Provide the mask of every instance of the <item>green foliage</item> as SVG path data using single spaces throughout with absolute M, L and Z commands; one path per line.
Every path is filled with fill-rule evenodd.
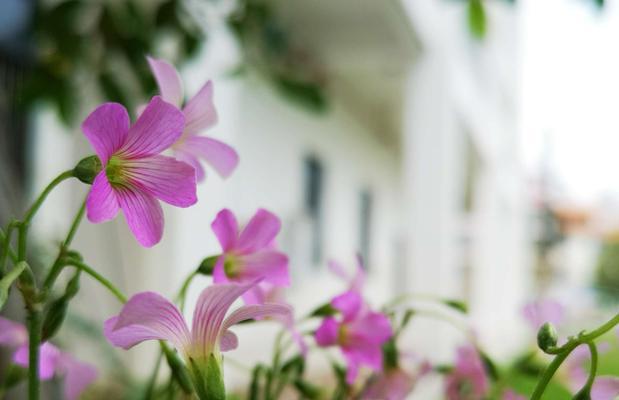
M 289 39 L 290 35 L 276 16 L 273 7 L 273 3 L 263 0 L 241 0 L 236 12 L 229 19 L 229 25 L 236 36 L 243 51 L 245 65 L 269 80 L 278 91 L 285 97 L 308 110 L 316 112 L 325 112 L 328 108 L 328 100 L 325 89 L 324 72 L 308 51 L 294 46 Z
M 107 100 L 121 102 L 130 109 L 135 106 L 137 101 L 155 90 L 155 84 L 144 57 L 155 50 L 155 42 L 163 33 L 177 40 L 181 60 L 195 53 L 201 36 L 196 27 L 188 26 L 185 20 L 181 21 L 181 0 L 165 0 L 161 2 L 141 2 L 136 0 L 118 1 L 63 0 L 55 2 L 47 2 L 40 0 L 36 3 L 32 27 L 34 43 L 33 65 L 20 96 L 22 105 L 27 109 L 40 101 L 49 101 L 54 105 L 65 123 L 73 122 L 77 106 L 83 99 L 83 84 L 78 77 L 85 72 L 93 79 L 97 89 Z M 127 70 L 124 79 L 119 71 L 119 65 Z
M 487 23 L 486 12 L 482 0 L 469 0 L 467 12 L 468 14 L 468 21 L 469 29 L 473 37 L 477 39 L 482 39 L 485 37 L 487 29 Z

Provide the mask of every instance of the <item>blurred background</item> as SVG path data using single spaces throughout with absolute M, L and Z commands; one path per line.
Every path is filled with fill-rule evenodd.
M 142 0 L 1 0 L 0 5 L 0 222 L 4 225 L 12 215 L 18 215 L 49 180 L 92 152 L 80 131 L 80 122 L 102 101 L 121 101 L 131 112 L 157 92 L 145 55 L 165 58 L 179 67 L 189 97 L 211 78 L 220 122 L 208 134 L 235 147 L 242 161 L 233 176 L 225 181 L 211 173 L 198 190 L 199 204 L 187 210 L 165 207 L 166 225 L 163 241 L 152 250 L 141 249 L 121 218 L 102 225 L 83 224 L 75 244 L 92 264 L 129 294 L 152 289 L 171 297 L 204 257 L 220 251 L 209 225 L 219 209 L 227 206 L 246 222 L 260 206 L 277 213 L 284 224 L 278 243 L 289 254 L 294 283 L 287 296 L 301 316 L 344 288 L 327 270 L 327 260 L 336 259 L 353 269 L 357 252 L 363 256 L 369 276 L 366 294 L 377 305 L 408 292 L 455 298 L 469 303 L 468 321 L 489 353 L 505 361 L 534 338 L 520 316 L 523 304 L 536 299 L 555 299 L 565 305 L 573 333 L 602 321 L 615 308 L 619 294 L 619 129 L 619 52 L 619 2 L 599 0 Z M 103 369 L 101 385 L 121 387 L 130 378 L 147 379 L 157 346 L 142 345 L 128 353 L 114 349 L 101 338 L 100 323 L 119 309 L 114 298 L 95 284 L 83 279 L 83 288 L 58 341 Z M 72 181 L 53 194 L 36 222 L 37 260 L 47 266 L 88 188 Z M 438 363 L 449 361 L 463 334 L 441 322 L 420 318 L 406 339 L 410 349 Z M 230 357 L 241 360 L 266 360 L 276 327 L 267 325 L 256 330 L 239 329 L 241 348 Z M 413 398 L 434 399 L 441 381 L 428 379 Z M 232 369 L 225 374 L 230 387 L 243 387 L 248 373 Z M 22 306 L 16 297 L 7 314 L 19 320 Z M 192 285 L 188 305 L 193 303 L 207 279 Z

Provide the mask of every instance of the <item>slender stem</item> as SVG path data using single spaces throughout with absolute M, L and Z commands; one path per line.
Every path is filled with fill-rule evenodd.
M 0 228 L 0 242 L 5 243 L 8 241 L 8 250 L 7 254 L 15 264 L 17 261 L 17 255 L 13 249 L 10 245 L 10 240 L 5 232 Z
M 180 303 L 180 309 L 182 313 L 184 310 L 187 291 L 191 283 L 197 274 L 197 272 L 193 271 L 185 280 L 179 291 L 177 295 L 177 299 Z
M 85 199 L 81 205 L 79 210 L 74 218 L 68 233 L 60 248 L 59 252 L 44 281 L 43 288 L 43 296 L 45 297 L 55 282 L 63 267 L 61 260 L 65 252 L 72 242 L 74 238 L 80 223 L 83 218 L 85 210 Z
M 144 394 L 144 400 L 148 400 L 152 399 L 157 378 L 163 358 L 163 351 L 159 351 L 157 359 L 155 365 Z
M 586 383 L 585 388 L 590 391 L 596 377 L 598 364 L 598 352 L 595 343 L 589 342 L 587 344 L 589 348 L 591 356 L 591 362 L 588 379 Z
M 67 259 L 63 264 L 63 266 L 72 266 L 81 270 L 85 273 L 89 275 L 101 284 L 106 288 L 123 304 L 127 302 L 127 299 L 125 295 L 108 280 L 93 269 L 84 263 L 80 261 L 72 259 Z
M 80 208 L 77 213 L 73 220 L 72 224 L 63 244 L 65 248 L 69 247 L 72 242 L 74 238 L 78 228 L 83 218 L 85 211 L 86 204 L 85 199 L 81 204 Z
M 584 333 L 569 341 L 563 346 L 556 350 L 557 354 L 551 363 L 546 369 L 537 385 L 533 394 L 530 400 L 536 400 L 540 399 L 548 384 L 558 368 L 573 350 L 580 345 L 585 344 L 592 344 L 594 340 L 611 330 L 619 323 L 619 313 L 611 319 L 596 329 L 588 333 Z M 592 351 L 592 362 L 594 357 Z M 597 361 L 597 351 L 596 353 L 596 363 Z
M 39 196 L 32 205 L 27 211 L 24 217 L 23 222 L 28 225 L 32 219 L 43 203 L 51 191 L 63 181 L 73 177 L 73 170 L 67 170 L 58 176 L 43 190 Z
M 41 312 L 37 310 L 31 310 L 28 315 L 29 347 L 28 381 L 28 396 L 29 400 L 38 400 L 40 395 L 39 368 L 39 349 L 41 337 L 41 326 L 42 322 L 41 317 Z

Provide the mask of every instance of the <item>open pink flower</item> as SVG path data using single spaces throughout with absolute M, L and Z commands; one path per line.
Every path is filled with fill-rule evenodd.
M 477 350 L 474 346 L 463 346 L 457 349 L 456 359 L 453 371 L 447 377 L 445 383 L 446 396 L 448 400 L 483 400 L 489 389 L 489 384 L 484 366 L 480 356 Z
M 203 160 L 216 170 L 223 177 L 228 177 L 238 165 L 239 157 L 233 148 L 222 142 L 209 137 L 196 135 L 202 131 L 210 128 L 217 123 L 217 114 L 213 102 L 213 86 L 211 81 L 207 81 L 204 85 L 184 106 L 182 110 L 186 120 L 186 125 L 182 135 L 172 146 L 175 158 L 189 164 L 195 168 L 197 180 L 202 181 L 206 175 L 199 161 Z M 148 57 L 148 61 L 159 87 L 161 95 L 164 100 L 172 104 L 180 109 L 183 104 L 183 86 L 179 74 L 173 66 L 166 61 Z
M 517 394 L 516 392 L 510 389 L 503 392 L 502 399 L 503 400 L 526 400 L 526 397 L 522 395 Z
M 224 284 L 210 286 L 203 290 L 197 302 L 193 317 L 193 322 L 190 330 L 178 308 L 171 302 L 154 292 L 145 292 L 134 295 L 123 307 L 120 313 L 105 322 L 104 333 L 108 340 L 115 346 L 128 349 L 146 340 L 167 340 L 173 344 L 188 364 L 204 364 L 213 355 L 220 364 L 222 359 L 221 352 L 232 350 L 238 346 L 237 336 L 228 328 L 242 321 L 268 316 L 289 316 L 291 311 L 289 306 L 278 304 L 246 305 L 239 308 L 226 317 L 227 310 L 240 296 L 258 282 L 252 282 L 248 284 Z
M 324 319 L 315 334 L 317 344 L 324 347 L 336 345 L 340 347 L 348 365 L 346 380 L 350 385 L 355 382 L 360 366 L 364 365 L 375 371 L 382 371 L 383 363 L 382 345 L 393 335 L 392 328 L 389 320 L 384 314 L 372 311 L 366 305 L 358 292 L 354 291 L 349 291 L 336 297 L 331 301 L 331 305 L 341 313 L 341 319 L 329 316 Z
M 158 200 L 180 207 L 187 207 L 197 202 L 195 174 L 192 167 L 185 163 L 159 154 L 166 149 L 180 137 L 184 126 L 184 118 L 182 113 L 156 95 L 132 127 L 125 107 L 117 103 L 106 103 L 96 108 L 82 124 L 82 129 L 102 163 L 103 169 L 95 178 L 86 201 L 87 215 L 91 222 L 98 223 L 113 219 L 121 208 L 130 228 L 140 244 L 149 248 L 159 242 L 162 236 L 164 222 L 162 209 Z
M 97 378 L 97 370 L 91 365 L 78 361 L 68 354 L 61 351 L 49 342 L 45 342 L 40 346 L 39 365 L 39 379 L 43 381 L 53 378 L 55 375 L 64 377 L 65 381 L 64 386 L 64 399 L 71 400 L 77 399 L 82 392 Z M 0 318 L 0 345 L 6 346 L 15 350 L 12 358 L 14 363 L 27 369 L 29 361 L 28 336 L 26 328 L 22 325 L 1 317 Z
M 263 209 L 259 209 L 242 231 L 239 232 L 239 226 L 233 213 L 226 208 L 218 213 L 211 226 L 221 245 L 223 252 L 217 261 L 213 271 L 214 283 L 220 283 L 232 281 L 239 282 L 250 282 L 256 279 L 263 279 L 263 282 L 278 286 L 288 286 L 290 282 L 288 267 L 288 257 L 273 246 L 274 240 L 280 230 L 281 224 L 277 216 Z M 254 293 L 254 297 L 259 296 L 258 292 Z
M 533 330 L 537 331 L 544 323 L 549 322 L 556 326 L 561 324 L 564 318 L 565 310 L 562 304 L 557 301 L 549 299 L 541 299 L 525 305 L 522 310 L 522 314 Z

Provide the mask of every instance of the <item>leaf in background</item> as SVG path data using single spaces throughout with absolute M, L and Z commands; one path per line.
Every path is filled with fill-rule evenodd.
M 469 29 L 472 35 L 477 39 L 483 39 L 486 33 L 487 27 L 487 22 L 485 10 L 481 0 L 469 0 L 468 7 L 468 21 Z
M 455 310 L 464 314 L 468 314 L 468 306 L 464 301 L 449 299 L 447 299 L 442 301 L 443 304 Z
M 316 112 L 324 112 L 327 108 L 327 100 L 321 88 L 316 84 L 299 80 L 293 79 L 281 75 L 274 78 L 276 85 L 280 92 L 291 100 Z

